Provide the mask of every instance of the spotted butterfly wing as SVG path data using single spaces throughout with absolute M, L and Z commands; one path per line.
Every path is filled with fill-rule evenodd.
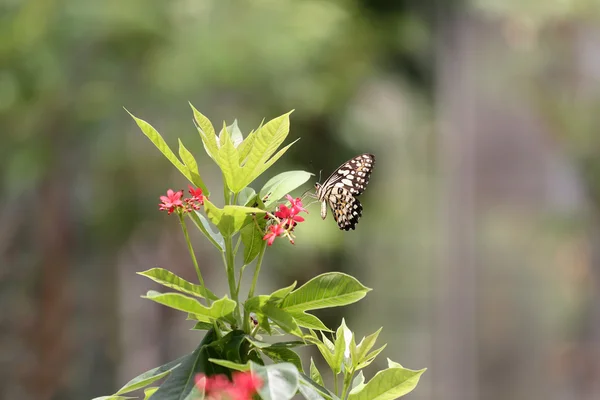
M 365 189 L 368 183 L 375 161 L 373 154 L 362 154 L 355 157 L 343 164 L 322 184 L 315 185 L 317 191 L 316 195 L 318 199 L 322 203 L 321 212 L 322 219 L 325 219 L 327 214 L 327 203 L 331 209 L 334 218 L 340 229 L 345 230 L 355 229 L 355 227 L 362 214 L 362 206 L 357 198 Z

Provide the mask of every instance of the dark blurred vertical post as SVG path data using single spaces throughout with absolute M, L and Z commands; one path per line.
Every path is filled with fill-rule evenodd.
M 440 249 L 437 276 L 435 284 L 437 301 L 434 316 L 434 349 L 432 373 L 434 399 L 453 400 L 478 400 L 477 367 L 476 301 L 476 264 L 474 258 L 474 145 L 475 137 L 473 109 L 474 100 L 473 48 L 473 37 L 470 33 L 468 15 L 458 7 L 452 11 L 446 2 L 440 2 L 438 11 L 437 82 L 436 96 L 440 178 L 439 209 Z

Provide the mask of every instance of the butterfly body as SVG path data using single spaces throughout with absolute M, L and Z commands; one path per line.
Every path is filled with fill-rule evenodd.
M 355 229 L 355 226 L 362 214 L 362 206 L 357 198 L 365 189 L 369 181 L 370 175 L 373 169 L 375 159 L 372 154 L 362 154 L 355 157 L 343 164 L 322 184 L 317 183 L 315 186 L 317 199 L 321 202 L 321 216 L 324 220 L 327 215 L 327 204 L 332 209 L 333 216 L 337 223 L 339 228 L 343 230 Z

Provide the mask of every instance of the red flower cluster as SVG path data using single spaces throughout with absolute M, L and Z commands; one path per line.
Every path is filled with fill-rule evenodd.
M 232 382 L 224 375 L 205 376 L 204 374 L 198 374 L 195 378 L 196 387 L 200 390 L 204 392 L 206 400 L 252 400 L 254 394 L 261 388 L 263 383 L 261 378 L 249 372 L 234 372 Z
M 161 203 L 159 205 L 159 210 L 163 211 L 167 211 L 169 215 L 177 210 L 180 213 L 185 213 L 194 210 L 199 210 L 200 206 L 204 204 L 204 198 L 201 188 L 195 188 L 188 184 L 190 196 L 192 197 L 181 199 L 184 193 L 183 190 L 175 192 L 171 189 L 168 190 L 166 196 L 160 196 Z
M 268 228 L 267 232 L 263 238 L 263 240 L 267 240 L 267 244 L 271 246 L 277 236 L 287 236 L 291 243 L 294 244 L 294 236 L 292 232 L 297 224 L 304 221 L 304 217 L 297 215 L 301 212 L 309 213 L 303 206 L 301 199 L 299 198 L 294 199 L 288 194 L 286 197 L 292 206 L 290 207 L 283 204 L 277 207 L 277 211 L 273 214 L 268 213 L 267 217 L 272 221 Z

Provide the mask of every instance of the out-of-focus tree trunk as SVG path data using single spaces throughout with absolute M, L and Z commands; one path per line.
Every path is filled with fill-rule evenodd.
M 432 370 L 433 398 L 448 400 L 474 400 L 478 398 L 476 315 L 476 264 L 474 258 L 474 163 L 475 133 L 472 114 L 474 98 L 472 65 L 470 61 L 474 37 L 469 30 L 468 17 L 459 11 L 453 13 L 443 12 L 439 17 L 440 31 L 438 35 L 437 70 L 438 91 L 436 101 L 438 114 L 440 189 L 439 196 L 440 256 L 437 274 L 436 291 L 437 300 L 435 313 L 434 350 Z

